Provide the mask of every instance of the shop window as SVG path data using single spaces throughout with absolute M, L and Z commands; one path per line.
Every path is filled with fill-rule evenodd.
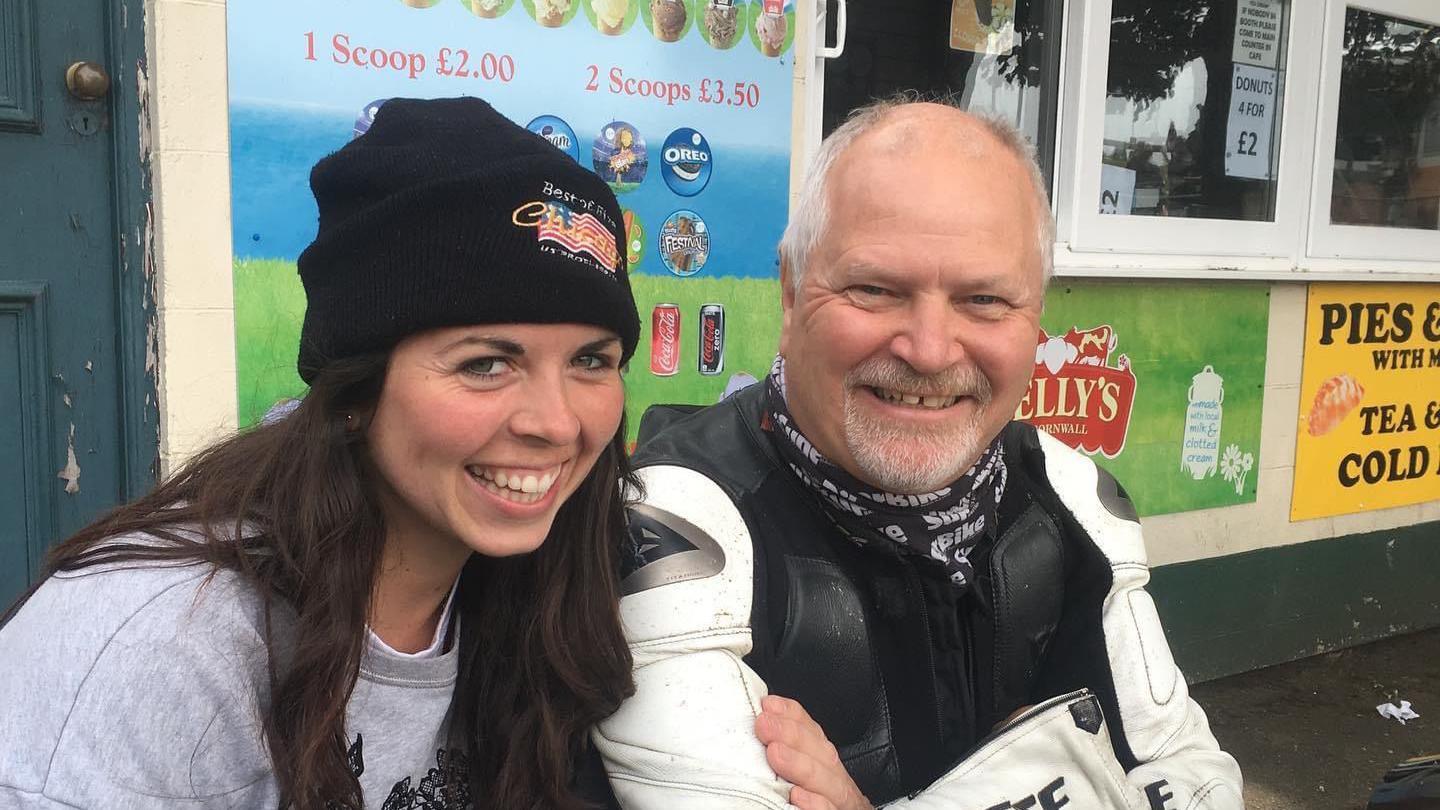
M 828 135 L 853 110 L 874 100 L 910 90 L 932 97 L 948 97 L 967 110 L 997 115 L 1014 122 L 1036 147 L 1041 167 L 1049 183 L 1054 162 L 1054 142 L 1060 48 L 1061 0 L 846 0 L 849 27 L 843 55 L 825 63 L 822 131 Z M 833 21 L 835 0 L 827 17 Z
M 1111 8 L 1099 206 L 1101 214 L 1273 222 L 1276 216 L 1281 116 L 1285 78 L 1288 8 L 1285 0 L 1113 0 Z
M 1440 229 L 1440 26 L 1416 22 L 1364 9 L 1347 8 L 1345 17 L 1329 220 L 1334 224 L 1433 230 Z

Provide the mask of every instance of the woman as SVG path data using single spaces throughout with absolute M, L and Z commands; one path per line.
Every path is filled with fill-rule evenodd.
M 623 366 L 636 348 L 639 325 L 624 266 L 620 209 L 605 184 L 550 145 L 475 99 L 395 100 L 385 103 L 369 132 L 316 165 L 311 179 L 320 212 L 319 234 L 298 261 L 307 301 L 298 366 L 311 391 L 292 414 L 212 446 L 151 494 L 117 509 L 54 550 L 43 581 L 0 629 L 0 804 L 7 807 L 566 808 L 609 793 L 587 752 L 586 732 L 632 691 L 629 656 L 618 622 L 617 560 L 623 536 Z

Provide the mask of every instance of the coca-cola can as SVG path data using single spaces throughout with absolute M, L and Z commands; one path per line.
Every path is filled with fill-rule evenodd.
M 650 368 L 653 375 L 660 376 L 670 376 L 677 373 L 680 363 L 681 308 L 675 303 L 660 303 L 655 306 L 652 313 Z
M 724 369 L 724 309 L 720 304 L 704 304 L 700 310 L 700 325 L 698 363 L 699 372 L 703 375 L 719 375 Z

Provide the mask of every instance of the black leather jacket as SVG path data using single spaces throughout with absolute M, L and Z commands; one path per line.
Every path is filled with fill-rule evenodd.
M 1148 593 L 1144 545 L 1133 508 L 1113 479 L 1085 457 L 1024 425 L 1010 425 L 1003 435 L 1010 478 L 994 535 L 972 553 L 977 581 L 959 594 L 936 563 L 882 542 L 861 548 L 843 536 L 776 454 L 762 424 L 763 390 L 757 385 L 705 410 L 662 409 L 646 415 L 636 462 L 645 493 L 630 515 L 630 561 L 622 581 L 621 615 L 635 664 L 636 693 L 592 734 L 621 805 L 629 810 L 787 810 L 790 786 L 776 778 L 753 731 L 760 700 L 767 691 L 795 698 L 815 717 L 870 801 L 906 810 L 987 810 L 1070 806 L 1160 810 L 1237 810 L 1243 806 L 1239 766 L 1219 748 L 1173 660 Z M 992 732 L 1015 709 L 1034 704 L 1021 717 Z
M 754 540 L 753 651 L 744 659 L 774 692 L 798 700 L 825 730 L 857 784 L 877 804 L 918 791 L 956 763 L 1015 709 L 1088 685 L 1116 718 L 1106 657 L 1098 639 L 1099 607 L 1109 587 L 1108 568 L 1087 563 L 1085 534 L 1067 523 L 1067 514 L 1046 482 L 1034 428 L 1013 422 L 1003 435 L 1010 478 L 1000 508 L 998 531 L 972 554 L 977 580 L 963 595 L 950 583 L 941 564 L 882 541 L 861 548 L 844 537 L 809 491 L 790 473 L 762 429 L 763 385 L 754 385 L 712 408 L 653 407 L 643 420 L 636 466 L 671 465 L 692 468 L 720 484 L 735 502 Z M 1112 508 L 1135 515 L 1122 491 L 1112 488 Z M 1135 763 L 1119 735 L 1118 756 L 1127 769 Z

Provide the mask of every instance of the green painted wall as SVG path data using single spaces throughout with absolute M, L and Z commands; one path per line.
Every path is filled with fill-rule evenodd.
M 1049 285 L 1042 325 L 1052 338 L 1072 328 L 1087 329 L 1104 324 L 1113 327 L 1117 342 L 1109 364 L 1114 367 L 1119 356 L 1126 355 L 1136 378 L 1135 403 L 1123 451 L 1113 458 L 1095 454 L 1091 458 L 1118 478 L 1143 516 L 1254 502 L 1257 496 L 1261 422 L 1269 306 L 1269 285 L 1210 281 L 1123 282 L 1061 279 Z M 1199 480 L 1182 468 L 1188 398 L 1193 376 L 1210 366 L 1224 380 L 1223 421 L 1218 438 L 1225 459 L 1250 457 L 1241 475 L 1231 477 L 1226 463 Z
M 1155 568 L 1150 587 L 1178 662 L 1190 682 L 1208 680 L 1440 625 L 1440 521 L 1244 553 Z

